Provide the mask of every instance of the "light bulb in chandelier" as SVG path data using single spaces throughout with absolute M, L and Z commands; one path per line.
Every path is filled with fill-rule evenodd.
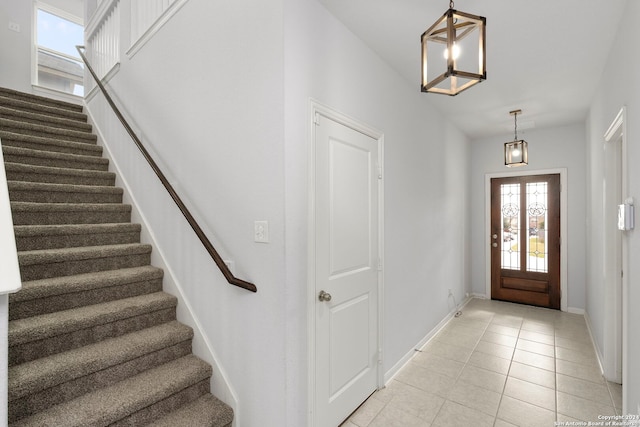
M 452 57 L 455 61 L 459 58 L 460 54 L 460 48 L 458 44 L 454 43 L 451 50 L 453 55 Z M 449 56 L 449 48 L 445 49 L 443 53 L 444 59 L 448 60 Z

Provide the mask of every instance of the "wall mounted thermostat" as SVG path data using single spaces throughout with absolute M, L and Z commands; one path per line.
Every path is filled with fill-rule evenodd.
M 634 206 L 632 198 L 627 198 L 624 203 L 618 206 L 618 229 L 625 231 L 634 229 Z

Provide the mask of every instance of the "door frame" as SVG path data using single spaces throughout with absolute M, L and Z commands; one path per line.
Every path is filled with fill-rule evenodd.
M 307 250 L 307 295 L 308 377 L 308 427 L 315 427 L 315 403 L 316 391 L 315 386 L 316 344 L 316 313 L 317 305 L 315 291 L 316 287 L 315 280 L 316 241 L 315 237 L 316 221 L 315 215 L 316 185 L 315 177 L 316 145 L 315 136 L 316 116 L 320 115 L 377 140 L 378 157 L 380 180 L 378 188 L 378 256 L 380 261 L 378 271 L 378 317 L 377 328 L 378 348 L 377 385 L 378 389 L 384 387 L 383 360 L 383 350 L 384 276 L 383 271 L 384 257 L 384 133 L 351 117 L 337 111 L 311 98 L 309 102 L 308 131 L 308 182 L 307 189 L 308 193 Z
M 560 286 L 561 294 L 560 305 L 561 311 L 568 311 L 567 302 L 568 275 L 567 268 L 568 263 L 567 252 L 568 241 L 567 234 L 567 168 L 553 168 L 555 169 L 531 170 L 526 170 L 510 172 L 498 172 L 485 174 L 485 231 L 484 233 L 487 243 L 484 248 L 485 254 L 485 294 L 487 298 L 491 299 L 491 256 L 490 243 L 489 239 L 491 234 L 491 178 L 504 178 L 518 176 L 529 176 L 555 174 L 560 174 L 560 180 L 561 189 L 560 198 L 560 238 L 561 242 L 560 253 Z M 583 314 L 581 310 L 579 314 Z
M 614 341 L 613 346 L 604 346 L 603 363 L 604 373 L 608 380 L 613 379 L 611 369 L 615 377 L 615 370 L 618 352 L 622 351 L 622 372 L 621 376 L 623 400 L 623 413 L 627 413 L 627 397 L 628 371 L 627 349 L 628 337 L 628 295 L 629 281 L 628 274 L 623 274 L 621 284 L 622 290 L 621 295 L 611 284 L 606 276 L 605 291 L 607 303 L 605 307 L 605 336 L 611 336 Z M 607 146 L 620 140 L 621 170 L 616 172 L 620 174 L 621 194 L 624 199 L 628 194 L 628 175 L 627 152 L 628 148 L 626 124 L 627 120 L 626 109 L 624 105 L 620 110 L 604 135 L 603 154 L 606 154 Z M 621 233 L 620 240 L 622 251 L 621 267 L 623 272 L 628 272 L 629 264 L 628 260 L 629 254 L 629 244 L 628 233 L 610 229 L 603 226 L 603 231 L 605 235 L 605 251 L 613 250 L 606 244 L 613 241 L 607 233 Z M 622 314 L 621 324 L 616 320 L 615 316 L 619 298 L 621 298 Z M 605 179 L 609 178 L 609 171 L 605 170 Z M 621 347 L 618 339 L 622 340 Z M 604 155 L 605 161 L 608 157 Z M 618 331 L 621 326 L 622 331 Z

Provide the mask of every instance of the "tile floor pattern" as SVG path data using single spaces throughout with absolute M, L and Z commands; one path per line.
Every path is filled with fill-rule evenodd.
M 622 413 L 621 385 L 608 382 L 602 377 L 583 316 L 522 305 L 473 298 L 463 309 L 462 316 L 452 319 L 434 338 L 430 340 L 384 389 L 376 391 L 341 427 L 436 427 L 451 426 L 496 427 L 519 426 L 543 427 L 556 425 L 556 421 L 598 421 L 598 415 L 614 415 Z

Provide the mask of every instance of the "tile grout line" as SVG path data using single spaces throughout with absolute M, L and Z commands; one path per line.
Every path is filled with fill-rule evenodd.
M 498 407 L 494 421 L 494 427 L 498 419 L 498 415 L 504 396 L 504 394 L 511 369 L 513 362 L 513 358 L 515 355 L 516 348 L 522 329 L 522 321 L 518 330 L 518 335 L 515 337 L 516 339 L 511 357 L 509 361 L 509 367 L 507 371 L 505 381 L 498 405 Z

